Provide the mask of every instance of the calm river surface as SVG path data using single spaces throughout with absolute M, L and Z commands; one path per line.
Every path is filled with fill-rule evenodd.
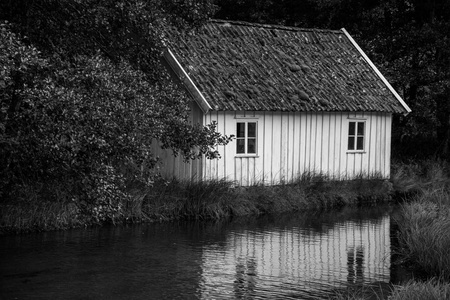
M 0 236 L 0 299 L 275 299 L 326 299 L 332 290 L 360 284 L 387 283 L 396 276 L 391 264 L 391 228 L 393 207 L 384 206 L 371 208 L 352 209 L 323 213 L 294 214 L 235 220 L 222 222 L 187 222 L 94 228 L 16 236 Z

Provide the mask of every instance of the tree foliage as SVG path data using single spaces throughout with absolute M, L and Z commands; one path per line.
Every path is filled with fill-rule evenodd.
M 151 185 L 157 160 L 150 147 L 154 139 L 190 160 L 205 155 L 210 158 L 217 157 L 216 145 L 228 143 L 229 138 L 216 133 L 214 123 L 204 127 L 188 123 L 189 108 L 186 93 L 173 83 L 160 61 L 161 52 L 168 40 L 167 28 L 177 25 L 178 31 L 201 24 L 215 7 L 207 0 L 150 0 L 146 1 L 134 0 L 55 0 L 21 1 L 11 0 L 0 3 L 0 102 L 0 187 L 2 199 L 41 198 L 75 201 L 81 208 L 94 209 L 98 219 L 110 217 L 120 211 L 120 205 L 127 196 L 127 184 L 138 181 L 145 186 Z

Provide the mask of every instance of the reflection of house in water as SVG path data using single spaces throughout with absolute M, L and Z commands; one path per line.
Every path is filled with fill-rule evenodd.
M 236 298 L 250 298 L 261 293 L 274 293 L 279 296 L 284 295 L 289 290 L 307 291 L 311 294 L 328 291 L 334 288 L 356 283 L 389 282 L 390 276 L 390 217 L 386 215 L 375 221 L 349 221 L 337 223 L 332 227 L 327 228 L 321 231 L 298 228 L 280 229 L 276 231 L 242 231 L 229 233 L 226 243 L 219 255 L 215 247 L 206 247 L 203 252 L 203 294 L 206 298 L 216 295 L 233 293 Z

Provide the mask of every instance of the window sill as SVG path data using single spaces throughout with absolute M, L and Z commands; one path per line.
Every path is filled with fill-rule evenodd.
M 235 158 L 257 158 L 260 156 L 256 154 L 237 154 L 236 153 Z
M 346 154 L 363 154 L 368 153 L 364 150 L 347 150 Z

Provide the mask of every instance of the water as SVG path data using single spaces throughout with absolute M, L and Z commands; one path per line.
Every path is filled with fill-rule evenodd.
M 346 209 L 342 211 L 317 214 L 294 214 L 241 219 L 223 222 L 189 222 L 81 229 L 62 232 L 53 232 L 19 236 L 0 236 L 0 299 L 276 299 L 326 299 L 333 290 L 361 284 L 390 283 L 395 273 L 391 265 L 391 207 Z

